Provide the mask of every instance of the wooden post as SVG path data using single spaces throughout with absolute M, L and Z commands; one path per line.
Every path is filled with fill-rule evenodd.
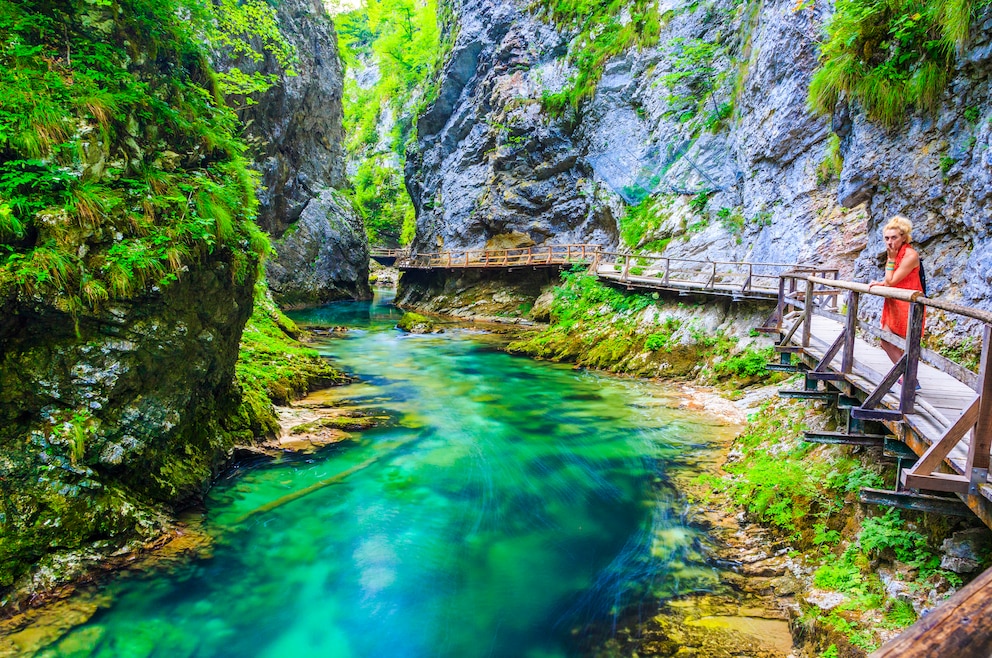
M 810 346 L 811 328 L 813 305 L 813 295 L 814 283 L 807 279 L 806 284 L 806 289 L 804 301 L 803 326 L 802 341 L 801 345 L 805 348 Z
M 917 372 L 921 351 L 921 337 L 923 325 L 924 311 L 923 304 L 912 302 L 910 306 L 908 328 L 905 347 L 906 363 L 906 369 L 903 375 L 903 382 L 900 394 L 900 411 L 904 414 L 911 414 L 915 412 L 915 403 L 917 379 Z
M 669 284 L 670 262 L 671 258 L 665 258 L 665 267 L 664 284 L 667 285 Z
M 992 328 L 987 324 L 984 328 L 981 362 L 978 381 L 979 407 L 978 417 L 969 451 L 967 475 L 973 488 L 987 480 L 992 444 L 992 361 L 990 353 L 992 349 Z
M 776 310 L 777 320 L 777 327 L 781 334 L 785 312 L 785 289 L 786 279 L 780 275 L 779 280 L 779 285 L 778 298 Z
M 630 266 L 630 255 L 624 255 L 625 262 L 624 267 L 621 276 L 621 280 L 626 281 L 628 278 L 628 274 Z
M 448 251 L 447 254 L 447 264 L 449 268 L 451 265 L 452 252 Z
M 858 323 L 857 319 L 860 293 L 853 291 L 849 291 L 847 302 L 847 308 L 844 350 L 842 356 L 842 363 L 841 372 L 845 374 L 851 373 L 854 359 L 854 355 L 855 335 Z

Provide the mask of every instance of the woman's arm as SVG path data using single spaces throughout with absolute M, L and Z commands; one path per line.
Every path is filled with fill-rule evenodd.
M 898 284 L 914 269 L 919 266 L 919 257 L 915 249 L 908 247 L 898 267 L 893 271 L 885 273 L 884 285 L 890 286 L 894 286 Z

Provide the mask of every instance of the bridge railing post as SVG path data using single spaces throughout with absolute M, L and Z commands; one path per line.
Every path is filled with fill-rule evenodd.
M 975 426 L 969 451 L 967 466 L 968 470 L 967 475 L 972 488 L 977 490 L 977 485 L 987 481 L 990 462 L 990 449 L 992 449 L 992 326 L 984 325 L 982 352 L 978 380 L 976 388 L 979 395 L 978 404 L 978 418 Z
M 628 280 L 630 265 L 630 255 L 624 255 L 624 266 L 621 275 L 621 280 L 626 281 Z
M 908 328 L 905 346 L 906 368 L 903 374 L 903 382 L 900 394 L 900 411 L 904 414 L 911 414 L 915 412 L 915 403 L 917 379 L 917 372 L 921 351 L 921 339 L 923 326 L 924 308 L 922 304 L 911 301 L 910 306 Z
M 813 298 L 814 284 L 811 280 L 807 279 L 806 284 L 806 289 L 804 303 L 802 341 L 801 345 L 805 348 L 810 346 L 811 328 L 813 309 Z
M 841 369 L 842 373 L 847 374 L 851 373 L 853 368 L 856 331 L 858 324 L 858 310 L 860 297 L 860 293 L 850 290 L 847 299 L 845 338 L 842 356 L 842 364 Z

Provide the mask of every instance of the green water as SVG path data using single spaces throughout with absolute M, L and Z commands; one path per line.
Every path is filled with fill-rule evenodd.
M 47 653 L 117 657 L 264 656 L 459 658 L 576 656 L 613 631 L 615 613 L 641 605 L 649 617 L 654 609 L 648 594 L 668 594 L 712 586 L 715 577 L 697 552 L 701 537 L 681 522 L 682 505 L 666 482 L 669 472 L 697 456 L 714 429 L 704 419 L 671 409 L 671 400 L 658 387 L 510 356 L 493 349 L 477 332 L 451 330 L 442 335 L 412 336 L 392 329 L 399 312 L 378 303 L 342 303 L 294 314 L 298 322 L 352 327 L 348 334 L 327 338 L 317 347 L 362 380 L 332 393 L 342 405 L 388 411 L 395 424 L 361 433 L 356 440 L 308 456 L 292 456 L 235 470 L 210 492 L 203 524 L 216 539 L 209 554 L 163 569 L 119 578 L 106 586 L 113 601 Z M 267 512 L 253 513 L 270 502 L 362 465 L 335 483 Z

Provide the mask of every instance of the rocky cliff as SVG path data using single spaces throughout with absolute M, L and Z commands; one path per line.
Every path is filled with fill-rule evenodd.
M 992 104 L 988 103 L 992 16 L 987 9 L 972 22 L 971 33 L 953 59 L 950 79 L 934 110 L 912 113 L 892 129 L 868 118 L 859 103 L 840 100 L 831 116 L 818 116 L 808 109 L 807 92 L 833 8 L 827 3 L 762 2 L 632 3 L 612 26 L 585 32 L 575 23 L 559 27 L 528 12 L 528 3 L 452 0 L 459 32 L 442 78 L 440 98 L 418 121 L 419 150 L 408 159 L 408 185 L 418 209 L 417 250 L 430 251 L 438 247 L 480 247 L 499 234 L 520 230 L 538 243 L 585 241 L 617 246 L 621 230 L 640 252 L 707 259 L 810 263 L 840 268 L 843 277 L 880 278 L 881 227 L 891 214 L 902 212 L 915 222 L 914 237 L 927 266 L 930 295 L 988 309 L 992 242 L 985 219 L 992 208 Z M 657 27 L 652 39 L 601 60 L 594 92 L 560 113 L 548 112 L 549 100 L 586 76 L 582 57 L 599 57 L 597 34 L 620 34 L 652 11 Z M 929 328 L 955 343 L 975 328 L 934 319 Z M 879 312 L 870 302 L 862 310 L 868 320 Z M 625 230 L 638 211 L 640 225 Z
M 270 54 L 256 64 L 243 59 L 235 60 L 243 70 L 277 76 L 277 83 L 238 113 L 254 146 L 255 167 L 261 174 L 259 223 L 274 239 L 275 255 L 267 261 L 267 279 L 275 300 L 286 306 L 324 303 L 335 299 L 371 297 L 368 281 L 368 249 L 362 222 L 346 198 L 335 190 L 346 188 L 342 98 L 343 75 L 333 22 L 319 0 L 288 0 L 277 4 L 279 28 L 298 56 L 291 73 L 287 73 Z
M 108 554 L 137 546 L 163 532 L 173 507 L 199 494 L 233 443 L 221 424 L 240 402 L 233 375 L 242 331 L 251 311 L 258 264 L 268 242 L 253 222 L 256 199 L 231 112 L 221 104 L 199 30 L 170 2 L 139 0 L 116 3 L 66 2 L 53 14 L 50 2 L 0 2 L 0 88 L 4 128 L 0 135 L 0 608 L 25 591 L 37 591 L 79 574 Z

